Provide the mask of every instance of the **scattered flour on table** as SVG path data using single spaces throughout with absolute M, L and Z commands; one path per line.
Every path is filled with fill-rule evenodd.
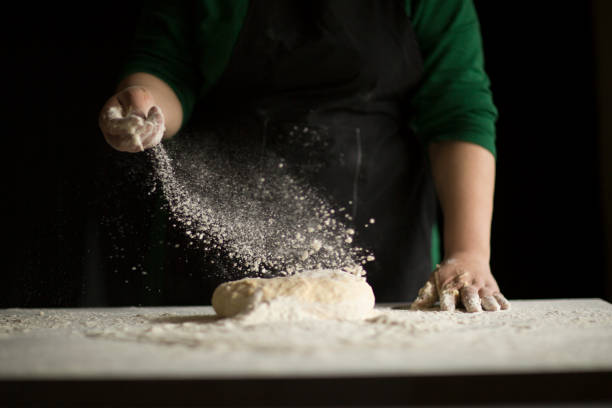
M 88 309 L 58 309 L 42 311 L 38 309 L 6 309 L 0 312 L 0 339 L 15 335 L 53 330 L 90 337 L 163 344 L 173 344 L 217 350 L 273 348 L 294 346 L 298 348 L 360 346 L 366 344 L 390 345 L 396 347 L 424 345 L 435 337 L 444 343 L 460 336 L 472 342 L 506 342 L 523 338 L 553 343 L 568 340 L 563 335 L 574 337 L 589 333 L 612 338 L 612 309 L 602 301 L 602 308 L 583 310 L 578 300 L 569 306 L 562 309 L 553 306 L 533 307 L 537 302 L 522 303 L 513 301 L 514 309 L 507 311 L 472 313 L 459 312 L 451 313 L 437 310 L 415 311 L 385 307 L 374 309 L 369 316 L 358 320 L 326 319 L 264 321 L 246 318 L 219 318 L 210 307 L 175 307 Z
M 208 307 L 85 309 L 61 309 L 42 311 L 34 309 L 9 309 L 0 311 L 0 340 L 13 345 L 27 338 L 61 339 L 90 344 L 87 349 L 102 340 L 101 349 L 120 350 L 123 343 L 148 345 L 142 353 L 151 353 L 150 359 L 161 358 L 180 362 L 176 367 L 188 368 L 194 372 L 220 369 L 230 372 L 251 367 L 255 370 L 320 369 L 339 367 L 393 367 L 403 371 L 437 369 L 444 371 L 469 367 L 532 368 L 530 369 L 612 367 L 612 306 L 602 301 L 596 304 L 577 300 L 566 302 L 513 301 L 513 309 L 508 311 L 475 313 L 428 311 L 412 311 L 404 309 L 376 308 L 371 315 L 359 320 L 333 320 L 263 321 L 240 318 L 220 318 Z M 15 358 L 3 353 L 0 346 L 0 372 L 23 371 L 24 357 Z M 121 361 L 112 362 L 113 371 L 122 365 Z M 90 369 L 79 364 L 79 372 Z
M 579 338 L 586 333 L 612 338 L 612 312 L 609 308 L 585 312 L 579 308 L 560 310 L 554 308 L 530 309 L 517 304 L 514 310 L 507 311 L 474 313 L 430 311 L 414 311 L 385 308 L 374 309 L 369 316 L 358 320 L 334 319 L 307 319 L 294 321 L 280 320 L 271 321 L 261 320 L 258 316 L 239 318 L 219 318 L 213 314 L 196 314 L 169 313 L 159 316 L 140 316 L 138 327 L 119 322 L 101 330 L 87 330 L 87 336 L 97 336 L 122 340 L 184 345 L 222 351 L 249 350 L 290 350 L 335 349 L 373 347 L 372 351 L 378 348 L 424 347 L 461 339 L 462 343 L 481 343 L 494 348 L 496 344 L 533 341 L 533 346 L 544 343 L 552 347 L 571 338 Z

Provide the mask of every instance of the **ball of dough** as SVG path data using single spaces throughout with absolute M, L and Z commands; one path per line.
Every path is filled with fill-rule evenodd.
M 332 319 L 359 319 L 368 315 L 373 309 L 375 300 L 372 288 L 364 278 L 339 270 L 320 270 L 304 271 L 291 276 L 271 278 L 246 278 L 221 284 L 213 292 L 212 305 L 217 314 L 223 317 L 232 317 L 237 315 L 251 313 L 258 309 L 265 310 L 270 320 L 283 319 L 317 318 Z

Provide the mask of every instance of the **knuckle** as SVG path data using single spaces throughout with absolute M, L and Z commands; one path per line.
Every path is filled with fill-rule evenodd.
M 481 298 L 490 297 L 491 297 L 492 293 L 493 292 L 489 289 L 485 287 L 481 287 L 478 292 L 478 293 Z

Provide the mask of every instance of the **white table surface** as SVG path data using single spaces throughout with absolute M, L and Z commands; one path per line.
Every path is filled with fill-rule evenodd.
M 383 304 L 380 317 L 362 322 L 279 322 L 274 324 L 242 325 L 217 320 L 211 307 L 148 307 L 69 309 L 0 309 L 0 380 L 39 379 L 190 379 L 317 377 L 436 375 L 498 373 L 526 373 L 612 371 L 612 305 L 600 299 L 574 299 L 570 300 L 512 300 L 512 310 L 471 314 L 460 312 L 393 310 Z

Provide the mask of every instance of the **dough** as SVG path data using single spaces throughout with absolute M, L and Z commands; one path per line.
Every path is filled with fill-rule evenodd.
M 305 271 L 291 276 L 272 278 L 247 278 L 220 284 L 213 293 L 212 304 L 217 314 L 223 317 L 229 317 L 258 313 L 260 320 L 343 319 L 360 319 L 365 317 L 373 310 L 375 299 L 371 286 L 367 283 L 364 277 L 357 276 L 341 270 L 326 269 Z

